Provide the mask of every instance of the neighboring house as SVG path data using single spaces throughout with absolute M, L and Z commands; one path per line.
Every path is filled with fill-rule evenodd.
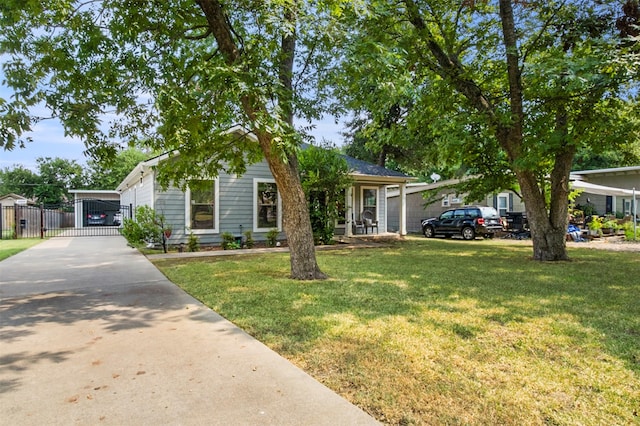
M 0 206 L 5 207 L 12 207 L 16 205 L 26 205 L 31 202 L 25 197 L 14 193 L 10 193 L 0 197 Z
M 524 204 L 519 196 L 511 191 L 505 191 L 487 196 L 484 200 L 472 203 L 464 203 L 464 195 L 456 193 L 451 187 L 459 182 L 459 180 L 447 180 L 434 183 L 411 183 L 406 186 L 406 228 L 408 232 L 422 233 L 421 220 L 438 216 L 445 210 L 469 204 L 473 205 L 495 207 L 501 217 L 507 217 L 508 213 L 516 212 L 521 213 L 525 211 Z M 400 192 L 398 188 L 390 187 L 387 193 L 387 199 L 389 219 L 387 230 L 395 233 L 399 227 L 399 223 L 395 219 L 398 215 L 399 207 L 401 203 Z M 437 191 L 436 201 L 425 206 L 427 201 L 423 196 L 427 192 Z
M 135 212 L 136 207 L 144 205 L 150 206 L 158 213 L 164 215 L 166 222 L 172 227 L 171 244 L 186 242 L 190 232 L 198 236 L 202 244 L 220 244 L 224 232 L 240 237 L 246 231 L 252 231 L 255 240 L 265 240 L 267 232 L 274 228 L 282 231 L 282 204 L 277 185 L 265 160 L 247 167 L 246 173 L 240 176 L 221 171 L 217 178 L 203 181 L 196 189 L 183 191 L 176 187 L 163 190 L 157 182 L 155 166 L 169 157 L 165 154 L 138 164 L 117 188 L 122 205 L 127 206 L 131 212 Z M 336 224 L 336 234 L 352 235 L 353 220 L 359 220 L 363 210 L 369 210 L 377 221 L 381 231 L 387 228 L 386 186 L 390 185 L 403 186 L 414 178 L 346 156 L 354 183 L 345 195 L 344 218 Z M 228 131 L 247 136 L 246 130 L 238 127 Z M 403 223 L 403 217 L 395 220 Z M 249 133 L 247 137 L 255 137 Z
M 592 205 L 600 215 L 609 214 L 616 214 L 620 216 L 637 214 L 637 201 L 640 196 L 640 166 L 625 167 L 572 172 L 570 178 L 573 188 L 584 191 L 576 200 L 576 205 L 584 206 L 588 204 Z M 449 188 L 460 181 L 454 180 L 449 180 L 430 184 L 424 183 L 411 183 L 406 186 L 407 228 L 408 232 L 421 232 L 421 220 L 430 217 L 436 217 L 446 209 L 464 204 L 463 195 L 457 195 Z M 519 196 L 511 191 L 504 191 L 497 194 L 490 195 L 484 200 L 473 204 L 493 207 L 497 209 L 502 217 L 507 216 L 507 212 L 525 212 L 525 206 Z M 399 190 L 390 186 L 387 195 L 388 212 L 389 216 L 388 230 L 392 232 L 398 229 L 398 223 L 395 219 L 399 204 Z M 440 189 L 437 197 L 439 201 L 425 206 L 426 201 L 423 197 L 424 192 Z
M 640 193 L 640 166 L 625 167 L 571 172 L 571 179 L 574 183 L 573 188 L 582 189 L 583 193 L 576 199 L 576 205 L 584 206 L 588 204 L 592 205 L 599 215 L 609 214 L 628 215 L 634 215 L 637 201 L 634 202 L 634 190 Z M 640 195 L 636 194 L 636 201 Z
M 14 238 L 14 233 L 19 236 L 38 233 L 40 228 L 39 220 L 40 216 L 38 208 L 34 207 L 34 202 L 23 196 L 13 193 L 0 196 L 0 239 L 10 238 Z

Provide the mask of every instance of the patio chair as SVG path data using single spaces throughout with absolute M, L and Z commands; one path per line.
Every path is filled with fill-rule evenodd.
M 379 232 L 378 227 L 378 220 L 375 220 L 374 217 L 373 213 L 369 210 L 365 210 L 364 212 L 363 210 L 361 217 L 364 223 L 365 229 L 365 233 L 368 233 L 368 228 L 371 228 L 372 235 L 373 234 L 373 230 L 375 227 L 377 233 Z
M 363 220 L 356 220 L 354 217 L 352 220 L 352 231 L 353 235 L 357 235 L 358 234 L 358 230 L 362 230 L 359 232 L 362 234 L 366 233 L 367 229 L 365 228 L 365 224 Z

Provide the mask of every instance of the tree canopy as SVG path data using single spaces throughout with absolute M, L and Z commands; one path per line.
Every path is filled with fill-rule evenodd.
M 149 159 L 149 154 L 135 148 L 129 148 L 122 151 L 119 151 L 113 159 L 102 159 L 98 160 L 94 159 L 88 161 L 86 173 L 87 185 L 88 189 L 105 189 L 114 190 L 127 176 L 135 167 L 139 162 Z
M 357 9 L 345 10 L 350 18 L 344 26 L 347 53 L 337 79 L 349 105 L 356 111 L 368 111 L 374 122 L 383 122 L 395 105 L 403 105 L 402 126 L 382 126 L 381 140 L 401 139 L 412 142 L 424 152 L 423 162 L 455 167 L 478 178 L 464 181 L 460 189 L 469 193 L 469 200 L 481 199 L 485 194 L 502 189 L 514 189 L 522 194 L 531 226 L 534 245 L 534 258 L 544 260 L 567 259 L 564 238 L 567 222 L 568 179 L 575 153 L 588 147 L 598 152 L 614 150 L 638 138 L 638 105 L 633 88 L 638 70 L 636 58 L 628 56 L 615 28 L 616 16 L 622 12 L 618 1 L 568 1 L 522 2 L 508 0 L 484 1 L 405 0 L 400 2 L 384 1 L 367 2 L 366 12 Z M 353 96 L 355 84 L 363 87 L 363 96 Z
M 0 195 L 5 195 L 11 193 L 23 196 L 27 198 L 34 198 L 35 194 L 35 186 L 39 183 L 40 179 L 38 175 L 32 171 L 20 165 L 17 165 L 11 168 L 5 168 L 0 171 Z
M 35 200 L 39 203 L 49 206 L 54 205 L 60 205 L 70 200 L 69 190 L 86 188 L 86 176 L 82 166 L 74 160 L 69 160 L 56 157 L 38 157 L 37 162 L 37 173 L 18 165 L 11 168 L 0 169 L 0 194 L 13 193 Z

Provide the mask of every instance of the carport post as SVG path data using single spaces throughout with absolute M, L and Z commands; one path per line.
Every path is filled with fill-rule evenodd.
M 637 233 L 636 235 L 637 229 L 637 210 L 636 191 L 634 186 L 633 189 L 633 220 L 634 238 L 634 242 L 637 238 Z

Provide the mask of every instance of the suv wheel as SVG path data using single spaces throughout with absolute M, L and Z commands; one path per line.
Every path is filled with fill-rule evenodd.
M 468 226 L 465 226 L 461 231 L 462 238 L 466 240 L 474 240 L 475 238 L 475 232 L 473 228 Z
M 423 229 L 423 233 L 426 238 L 433 238 L 435 234 L 434 231 L 433 227 L 429 226 L 425 226 Z

